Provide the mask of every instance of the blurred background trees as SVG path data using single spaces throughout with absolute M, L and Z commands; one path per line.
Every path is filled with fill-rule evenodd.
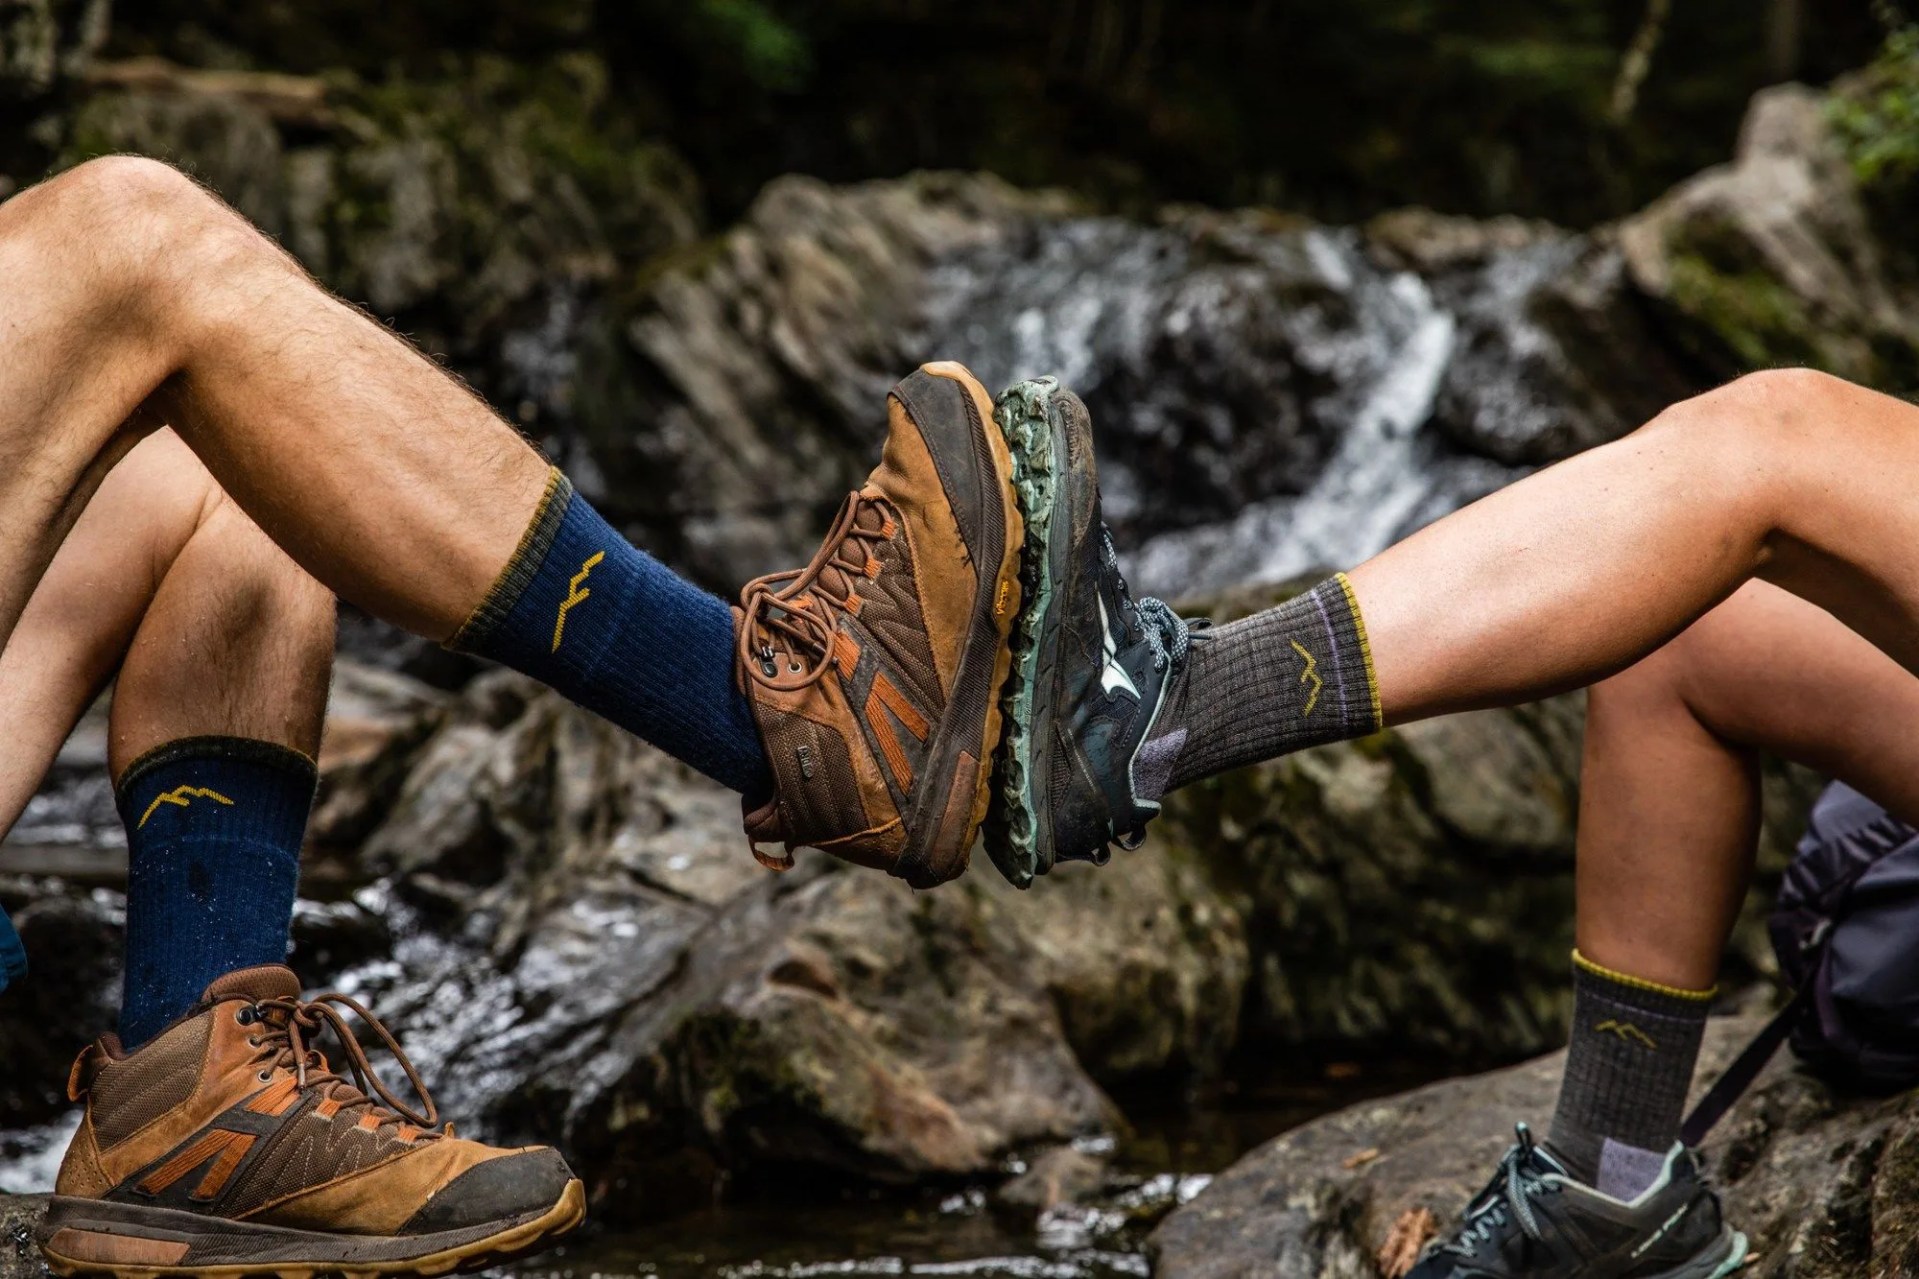
M 1413 202 L 1473 216 L 1507 212 L 1581 226 L 1631 211 L 1683 176 L 1725 157 L 1752 91 L 1791 77 L 1821 82 L 1867 61 L 1904 12 L 1891 0 L 1074 0 L 1042 5 L 1010 0 L 430 0 L 400 5 L 359 0 L 149 0 L 117 6 L 107 56 L 154 54 L 195 67 L 348 73 L 368 81 L 441 78 L 478 53 L 503 54 L 527 66 L 590 49 L 608 64 L 607 112 L 677 148 L 701 176 L 713 222 L 731 221 L 770 177 L 796 171 L 836 180 L 895 175 L 916 168 L 988 168 L 1022 185 L 1065 184 L 1109 207 L 1136 211 L 1169 201 L 1275 205 L 1338 221 Z

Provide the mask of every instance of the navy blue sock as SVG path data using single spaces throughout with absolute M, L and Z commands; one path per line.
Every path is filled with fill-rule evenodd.
M 735 630 L 730 608 L 633 546 L 598 515 L 556 468 L 528 530 L 502 576 L 448 646 L 492 659 L 522 672 L 758 803 L 771 793 L 772 783 L 750 705 L 734 679 Z
M 20 939 L 4 909 L 0 909 L 0 990 L 4 990 L 9 984 L 24 976 L 27 970 L 27 961 L 25 951 Z
M 181 739 L 146 753 L 129 766 L 116 789 L 116 801 L 128 834 L 129 858 L 125 978 L 118 1037 L 128 1050 L 145 1042 L 196 1003 L 211 981 L 238 968 L 285 962 L 299 871 L 299 855 L 317 777 L 314 762 L 297 751 L 260 741 L 214 736 Z

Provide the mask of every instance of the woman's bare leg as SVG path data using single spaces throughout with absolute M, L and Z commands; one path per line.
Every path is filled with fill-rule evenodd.
M 1766 751 L 1843 780 L 1906 821 L 1919 822 L 1919 681 L 1827 613 L 1767 584 L 1746 586 L 1654 655 L 1592 689 L 1583 766 L 1578 842 L 1578 946 L 1595 962 L 1662 984 L 1695 990 L 1711 985 L 1746 889 L 1759 821 L 1756 755 Z
M 1758 756 L 1771 752 L 1841 777 L 1904 817 L 1919 818 L 1919 748 L 1909 730 L 1919 712 L 1919 680 L 1822 610 L 1768 584 L 1750 583 L 1662 649 L 1591 690 L 1579 822 L 1577 948 L 1572 1036 L 1549 1140 L 1572 1173 L 1616 1198 L 1631 1199 L 1659 1176 L 1678 1131 L 1722 954 L 1748 885 L 1760 815 Z
M 1919 408 L 1818 373 L 1794 370 L 1755 374 L 1675 406 L 1634 434 L 1538 473 L 1437 522 L 1350 573 L 1369 635 L 1385 717 L 1398 723 L 1459 709 L 1517 702 L 1592 683 L 1646 656 L 1755 576 L 1822 605 L 1911 671 L 1919 669 Z

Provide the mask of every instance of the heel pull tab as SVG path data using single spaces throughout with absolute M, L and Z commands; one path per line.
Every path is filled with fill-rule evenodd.
M 77 1103 L 86 1099 L 99 1072 L 107 1062 L 107 1056 L 96 1042 L 88 1045 L 78 1054 L 70 1070 L 67 1086 L 67 1094 L 69 1101 Z

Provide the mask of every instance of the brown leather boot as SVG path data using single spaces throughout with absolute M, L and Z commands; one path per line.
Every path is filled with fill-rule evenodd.
M 929 888 L 962 874 L 987 803 L 990 761 L 1000 735 L 999 693 L 1011 663 L 1006 639 L 1020 604 L 1019 559 L 1024 526 L 1012 490 L 1012 463 L 984 387 L 957 363 L 928 364 L 893 388 L 888 400 L 888 435 L 880 464 L 845 504 L 823 547 L 806 568 L 754 580 L 743 591 L 739 663 L 776 782 L 775 797 L 746 816 L 747 833 L 763 863 L 789 867 L 793 847 L 812 846 Z M 782 859 L 760 853 L 760 842 L 784 844 Z
M 123 1276 L 276 1273 L 286 1279 L 318 1273 L 425 1275 L 468 1269 L 540 1249 L 583 1219 L 583 1189 L 558 1153 L 546 1148 L 498 1149 L 438 1130 L 436 1108 L 392 1036 L 353 1001 L 333 994 L 303 1003 L 297 978 L 286 967 L 268 966 L 235 971 L 208 987 L 198 1008 L 132 1054 L 111 1035 L 82 1051 L 70 1080 L 70 1096 L 86 1103 L 84 1119 L 65 1158 L 39 1240 L 48 1264 L 57 1274 L 108 1273 Z M 389 1047 L 419 1094 L 425 1114 L 409 1109 L 374 1077 L 339 1008 L 361 1015 Z M 311 1039 L 333 1028 L 360 1087 L 330 1070 Z

